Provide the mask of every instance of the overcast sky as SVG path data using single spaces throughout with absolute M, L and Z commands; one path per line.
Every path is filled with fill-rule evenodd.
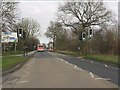
M 38 38 L 40 41 L 40 43 L 47 43 L 52 40 L 49 40 L 49 39 L 45 37 L 44 33 L 46 32 L 47 28 L 48 27 L 51 20 L 55 20 L 57 12 L 57 9 L 60 2 L 58 1 L 20 1 L 20 7 L 19 5 L 20 10 L 20 14 L 22 15 L 19 15 L 23 18 L 30 17 L 36 20 L 38 20 L 36 21 L 40 24 L 41 28 L 40 27 L 41 32 L 41 36 L 38 36 Z M 116 1 L 112 1 L 112 2 L 109 1 L 105 3 L 106 7 L 110 10 L 112 10 L 112 11 L 117 17 L 118 11 L 118 3 L 116 2 L 117 0 Z

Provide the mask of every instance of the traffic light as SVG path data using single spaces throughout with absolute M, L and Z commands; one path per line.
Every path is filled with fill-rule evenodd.
M 93 35 L 93 30 L 91 28 L 89 31 L 89 37 L 92 37 Z
M 86 37 L 86 33 L 84 31 L 82 34 L 82 40 L 85 41 Z
M 17 36 L 18 38 L 22 37 L 23 33 L 23 30 L 21 29 L 17 29 Z
M 23 29 L 17 29 L 17 37 L 20 38 L 25 39 L 26 37 L 26 33 L 27 32 L 23 31 Z

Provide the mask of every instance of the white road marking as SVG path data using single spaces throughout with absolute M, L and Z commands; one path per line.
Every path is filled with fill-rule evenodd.
M 17 68 L 19 65 L 16 66 L 16 67 Z
M 75 68 L 81 71 L 85 71 L 81 68 L 76 67 L 78 68 Z
M 12 81 L 15 82 L 19 79 L 15 79 L 15 80 Z
M 90 62 L 93 63 L 93 61 Z
M 74 67 L 75 68 L 77 68 L 76 64 Z
M 66 61 L 64 59 L 60 59 L 62 61 Z
M 105 63 L 105 67 L 109 67 L 106 65 Z
M 19 83 L 28 83 L 30 81 L 18 81 L 20 82 L 16 82 Z
M 68 62 L 69 61 L 64 62 L 67 64 Z
M 93 73 L 91 72 L 89 72 L 91 77 L 95 79 L 96 80 L 112 80 L 109 78 L 95 78 Z
M 109 78 L 95 78 L 95 80 L 112 80 Z
M 72 65 L 74 64 L 68 63 L 66 64 Z
M 31 74 L 29 72 L 25 71 L 24 72 L 26 75 L 21 78 L 23 78 L 27 77 Z
M 91 77 L 94 78 L 94 76 L 92 72 L 89 72 Z

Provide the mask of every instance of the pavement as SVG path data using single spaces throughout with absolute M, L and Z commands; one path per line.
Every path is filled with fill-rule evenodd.
M 4 78 L 8 78 L 2 85 L 3 88 L 118 88 L 118 86 L 115 82 L 111 81 L 111 78 L 107 77 L 102 77 L 98 74 L 93 73 L 96 71 L 100 72 L 101 73 L 105 73 L 104 71 L 104 68 L 106 71 L 107 71 L 106 74 L 109 76 L 109 74 L 111 75 L 111 73 L 108 73 L 109 72 L 113 72 L 115 75 L 118 74 L 115 70 L 111 71 L 111 68 L 108 68 L 108 65 L 107 67 L 103 68 L 103 66 L 100 67 L 98 63 L 97 65 L 95 64 L 94 66 L 94 62 L 87 62 L 86 64 L 86 61 L 79 58 L 71 57 L 67 55 L 50 52 L 36 52 L 33 57 L 20 69 L 3 77 Z M 92 69 L 95 70 L 94 72 L 92 72 L 91 69 L 86 69 L 85 67 L 91 68 L 91 66 L 95 68 Z M 79 64 L 76 64 L 71 60 L 76 61 L 76 58 L 78 62 L 76 62 L 81 64 L 79 67 Z M 114 76 L 111 77 L 115 78 Z M 69 61 L 68 59 L 69 57 Z M 83 67 L 84 65 L 84 69 Z M 107 68 L 106 70 L 105 68 Z
M 1 77 L 13 72 L 18 69 L 22 67 L 26 61 L 24 62 L 22 62 L 11 68 L 3 71 L 1 69 L 0 78 L 1 80 Z M 29 58 L 33 56 L 36 52 L 37 51 L 32 51 L 27 53 L 29 54 L 25 57 L 29 57 Z M 23 56 L 23 54 L 19 54 L 15 55 L 3 56 L 1 57 L 8 57 L 19 56 Z M 3 82 L 8 78 L 3 78 L 2 81 Z M 0 83 L 1 85 L 1 81 Z

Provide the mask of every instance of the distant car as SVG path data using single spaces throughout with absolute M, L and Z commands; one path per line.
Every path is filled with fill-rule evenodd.
M 38 46 L 37 49 L 37 51 L 42 51 L 40 52 L 45 51 L 45 48 L 42 46 Z

